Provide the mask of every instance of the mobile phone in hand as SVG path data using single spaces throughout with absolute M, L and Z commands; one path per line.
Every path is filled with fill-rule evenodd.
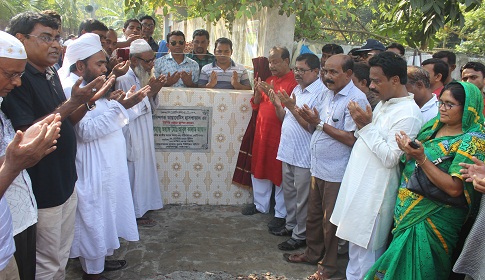
M 413 149 L 417 149 L 421 146 L 415 142 L 415 140 L 414 140 L 410 142 L 409 143 L 409 147 L 410 145 Z

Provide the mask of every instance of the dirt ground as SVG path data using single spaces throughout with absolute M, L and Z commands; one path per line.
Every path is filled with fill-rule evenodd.
M 242 206 L 203 206 L 195 205 L 191 206 L 169 205 L 161 210 L 149 212 L 148 216 L 157 221 L 157 225 L 150 228 L 140 227 L 140 242 L 127 242 L 122 240 L 120 249 L 116 250 L 115 255 L 110 258 L 127 260 L 127 266 L 122 270 L 102 273 L 107 279 L 131 279 L 142 280 L 146 279 L 167 280 L 190 279 L 199 280 L 252 279 L 304 279 L 316 271 L 316 265 L 298 264 L 287 263 L 282 256 L 285 252 L 278 249 L 276 245 L 289 237 L 279 237 L 272 235 L 268 232 L 267 224 L 272 218 L 272 214 L 258 214 L 251 216 L 245 216 L 240 213 Z M 82 270 L 78 259 L 71 259 L 68 264 L 66 279 L 82 279 Z M 340 270 L 343 272 L 348 261 L 347 256 L 340 256 L 339 262 Z M 340 272 L 335 279 L 343 279 L 344 274 Z

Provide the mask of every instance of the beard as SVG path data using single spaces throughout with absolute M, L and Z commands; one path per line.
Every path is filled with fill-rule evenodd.
M 154 71 L 153 67 L 150 71 L 146 71 L 141 65 L 137 65 L 133 70 L 137 78 L 139 79 L 140 83 L 140 87 L 142 88 L 147 85 L 148 85 L 150 78 L 154 77 Z

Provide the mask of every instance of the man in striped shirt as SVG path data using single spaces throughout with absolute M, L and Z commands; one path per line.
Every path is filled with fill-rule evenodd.
M 216 40 L 214 52 L 216 59 L 213 63 L 205 65 L 201 70 L 198 82 L 199 87 L 224 89 L 251 90 L 251 85 L 247 71 L 243 65 L 237 64 L 230 58 L 233 52 L 232 45 L 232 41 L 224 37 Z

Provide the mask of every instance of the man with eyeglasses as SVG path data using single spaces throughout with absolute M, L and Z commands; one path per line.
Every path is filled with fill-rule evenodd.
M 430 78 L 428 71 L 420 67 L 414 66 L 407 66 L 407 76 L 408 80 L 406 84 L 406 89 L 414 95 L 414 100 L 420 108 L 423 118 L 423 123 L 425 123 L 438 115 L 438 109 L 435 105 L 438 100 L 435 94 L 431 91 Z
M 306 53 L 296 57 L 296 63 L 293 73 L 298 84 L 293 90 L 290 97 L 285 90 L 270 91 L 270 98 L 275 108 L 277 117 L 282 121 L 281 136 L 276 159 L 282 161 L 282 186 L 287 214 L 285 225 L 279 228 L 270 229 L 270 233 L 279 236 L 289 236 L 291 238 L 277 245 L 280 250 L 295 250 L 306 246 L 306 234 L 307 200 L 309 195 L 311 174 L 310 169 L 311 162 L 310 147 L 311 134 L 308 130 L 308 123 L 299 114 L 297 110 L 305 104 L 312 109 L 320 102 L 323 94 L 328 90 L 319 78 L 320 60 L 315 54 Z
M 34 228 L 37 221 L 37 211 L 30 178 L 25 168 L 30 167 L 43 157 L 55 150 L 55 140 L 59 137 L 60 115 L 50 115 L 43 120 L 33 125 L 25 132 L 19 133 L 14 130 L 10 121 L 0 109 L 0 152 L 1 156 L 0 181 L 0 236 L 0 279 L 14 280 L 23 279 L 35 279 L 35 234 L 33 237 L 34 243 L 30 242 L 31 238 L 27 238 L 27 232 Z M 0 98 L 5 97 L 12 89 L 21 85 L 21 78 L 27 62 L 27 55 L 21 42 L 10 34 L 0 31 Z M 29 250 L 34 253 L 28 257 L 24 255 Z M 32 245 L 34 249 L 24 248 Z
M 2 105 L 2 109 L 11 120 L 15 129 L 24 131 L 37 121 L 49 114 L 57 113 L 61 115 L 62 123 L 61 127 L 62 135 L 57 141 L 57 149 L 34 166 L 28 169 L 38 209 L 38 222 L 35 229 L 31 232 L 36 238 L 36 245 L 29 248 L 36 248 L 34 255 L 36 259 L 35 279 L 63 279 L 65 275 L 65 270 L 74 233 L 74 222 L 77 197 L 74 187 L 77 179 L 75 163 L 76 149 L 76 140 L 73 127 L 84 115 L 88 111 L 86 104 L 98 93 L 102 93 L 101 89 L 104 83 L 103 77 L 97 78 L 84 87 L 80 88 L 81 80 L 77 81 L 73 88 L 71 97 L 66 100 L 57 72 L 52 67 L 58 60 L 61 49 L 57 22 L 50 17 L 32 12 L 25 12 L 14 17 L 7 26 L 7 31 L 18 38 L 24 45 L 27 55 L 27 62 L 25 73 L 22 77 L 22 85 L 12 90 L 12 94 L 6 97 Z
M 159 46 L 156 41 L 152 38 L 156 26 L 156 22 L 154 18 L 148 15 L 146 15 L 142 17 L 138 20 L 141 22 L 142 27 L 142 31 L 141 31 L 143 39 L 145 39 L 148 43 L 154 52 L 158 52 Z
M 146 97 L 138 104 L 129 110 L 130 116 L 130 122 L 124 129 L 124 133 L 126 141 L 128 168 L 136 218 L 139 226 L 151 227 L 157 223 L 153 220 L 144 216 L 147 211 L 161 209 L 163 206 L 159 183 L 158 175 L 156 166 L 157 162 L 155 156 L 153 126 L 152 113 L 159 105 L 158 93 L 164 84 L 166 80 L 164 75 L 160 75 L 156 78 L 153 76 L 154 52 L 144 39 L 138 39 L 133 42 L 130 47 L 130 58 L 131 64 L 127 74 L 118 78 L 115 85 L 115 89 L 120 89 L 126 92 L 134 85 L 137 91 L 147 85 L 151 88 Z
M 200 87 L 225 89 L 250 90 L 251 86 L 247 71 L 243 65 L 235 63 L 231 58 L 233 52 L 232 45 L 232 40 L 223 37 L 216 40 L 215 45 L 214 52 L 216 56 L 215 61 L 202 67 L 198 83 Z
M 155 76 L 158 76 L 162 74 L 166 76 L 166 81 L 165 86 L 170 87 L 198 87 L 197 83 L 199 79 L 199 65 L 193 60 L 185 55 L 184 51 L 185 47 L 185 36 L 183 32 L 176 30 L 167 34 L 167 46 L 170 51 L 171 52 L 155 60 Z
M 213 63 L 215 59 L 214 55 L 207 50 L 210 42 L 209 34 L 207 30 L 203 29 L 198 29 L 193 32 L 193 38 L 192 42 L 193 46 L 193 52 L 187 55 L 187 56 L 195 61 L 199 64 L 199 69 L 208 64 Z

